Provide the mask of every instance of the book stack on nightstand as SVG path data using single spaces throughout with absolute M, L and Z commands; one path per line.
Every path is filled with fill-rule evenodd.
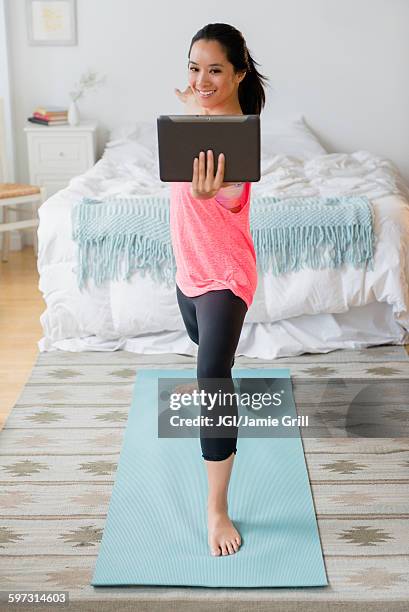
M 68 125 L 68 109 L 62 107 L 50 106 L 44 107 L 39 105 L 34 111 L 32 116 L 28 118 L 29 122 L 45 125 L 53 126 L 62 125 Z
M 55 125 L 51 128 L 46 125 L 41 125 L 28 122 L 24 130 L 27 136 L 30 182 L 31 184 L 47 187 L 47 198 L 67 186 L 72 178 L 85 172 L 95 164 L 96 158 L 96 139 L 97 121 L 83 121 L 78 126 L 62 125 Z

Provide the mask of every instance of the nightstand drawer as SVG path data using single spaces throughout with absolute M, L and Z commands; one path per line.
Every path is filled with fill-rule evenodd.
M 89 135 L 77 134 L 73 136 L 68 134 L 60 134 L 56 135 L 32 134 L 30 143 L 31 147 L 31 159 L 32 167 L 34 172 L 38 170 L 44 171 L 61 170 L 74 173 L 79 173 L 84 171 L 92 165 L 92 160 L 90 160 L 91 148 Z
M 71 179 L 86 172 L 95 165 L 96 136 L 97 122 L 88 120 L 82 122 L 77 126 L 63 125 L 50 127 L 38 124 L 27 124 L 24 129 L 27 139 L 30 183 L 36 185 L 43 185 L 47 191 L 47 199 L 68 185 Z

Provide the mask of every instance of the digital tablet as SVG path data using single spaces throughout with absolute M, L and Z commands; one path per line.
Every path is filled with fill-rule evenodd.
M 216 174 L 219 153 L 224 153 L 225 161 L 224 182 L 256 182 L 260 180 L 260 115 L 162 115 L 157 118 L 159 165 L 159 172 L 161 181 L 170 182 L 191 182 L 193 177 L 193 165 L 194 157 L 199 157 L 200 151 L 213 150 L 214 160 L 214 174 Z

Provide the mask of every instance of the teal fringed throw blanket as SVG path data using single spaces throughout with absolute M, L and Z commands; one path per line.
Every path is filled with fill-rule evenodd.
M 250 227 L 256 253 L 258 269 L 262 272 L 270 270 L 275 275 L 307 268 L 338 267 L 345 263 L 358 267 L 367 266 L 373 270 L 374 236 L 372 210 L 368 198 L 364 196 L 316 197 L 303 197 L 281 198 L 265 196 L 251 198 L 250 217 Z M 93 278 L 97 286 L 107 280 L 128 279 L 138 269 L 143 277 L 148 271 L 154 280 L 171 285 L 175 283 L 176 266 L 171 243 L 169 222 L 170 198 L 151 196 L 134 196 L 125 198 L 83 199 L 74 206 L 72 213 L 72 239 L 78 243 L 78 258 L 77 277 L 79 288 L 83 288 L 88 278 Z

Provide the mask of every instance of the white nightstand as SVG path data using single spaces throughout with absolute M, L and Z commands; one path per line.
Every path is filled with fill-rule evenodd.
M 97 121 L 83 121 L 77 126 L 64 125 L 56 126 L 46 126 L 27 122 L 24 130 L 27 135 L 28 152 L 30 179 L 30 184 L 45 186 L 47 193 L 47 197 L 66 187 L 72 178 L 84 172 L 93 166 L 96 160 L 96 137 Z

